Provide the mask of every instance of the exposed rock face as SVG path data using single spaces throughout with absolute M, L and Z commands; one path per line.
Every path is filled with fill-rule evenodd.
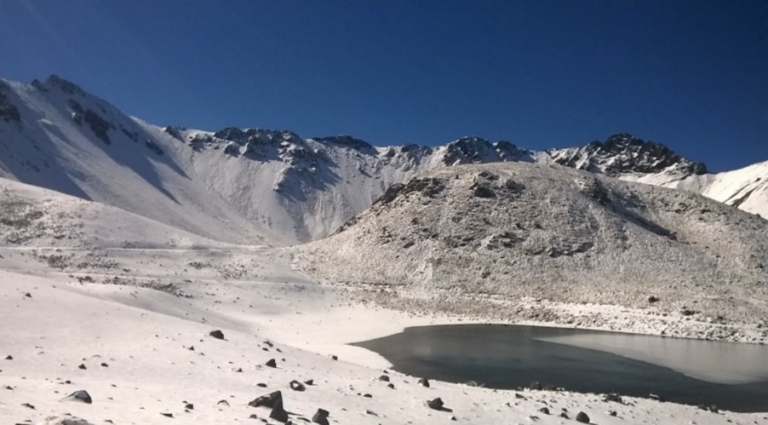
M 8 96 L 10 90 L 4 82 L 0 81 L 0 119 L 8 123 L 15 122 L 19 123 L 21 117 L 18 108 L 12 104 Z
M 85 111 L 84 118 L 84 122 L 89 125 L 94 134 L 105 143 L 109 145 L 111 141 L 109 137 L 108 132 L 110 128 L 110 124 L 97 113 L 90 109 Z
M 403 185 L 394 186 L 368 210 L 351 220 L 344 230 L 326 239 L 294 249 L 307 269 L 318 278 L 396 289 L 403 297 L 411 291 L 445 295 L 435 297 L 438 307 L 457 311 L 476 307 L 451 298 L 471 294 L 518 299 L 531 296 L 554 301 L 616 304 L 645 309 L 649 293 L 659 298 L 653 307 L 676 313 L 695 302 L 697 312 L 714 317 L 735 309 L 742 318 L 757 317 L 763 313 L 749 300 L 768 295 L 768 273 L 758 265 L 768 263 L 768 226 L 765 221 L 695 194 L 622 181 L 567 168 L 519 163 L 472 165 L 434 170 Z M 738 286 L 751 295 L 736 298 L 729 293 Z
M 592 142 L 583 147 L 562 149 L 551 149 L 546 151 L 556 163 L 570 167 L 615 177 L 624 174 L 648 174 L 663 173 L 680 175 L 682 177 L 708 173 L 704 163 L 686 160 L 662 144 L 646 141 L 626 133 L 619 133 L 608 138 L 606 142 Z

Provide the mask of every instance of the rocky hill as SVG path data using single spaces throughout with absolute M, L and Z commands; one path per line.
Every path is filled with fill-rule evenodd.
M 434 170 L 404 184 L 391 187 L 369 210 L 359 215 L 329 238 L 297 248 L 306 271 L 327 280 L 374 285 L 411 294 L 486 296 L 545 298 L 556 302 L 597 303 L 637 307 L 649 306 L 649 299 L 668 312 L 699 312 L 710 317 L 725 316 L 729 319 L 754 320 L 765 315 L 768 292 L 768 222 L 759 218 L 695 194 L 622 181 L 564 167 L 516 162 L 512 163 L 461 166 Z M 472 303 L 451 300 L 455 309 L 472 308 Z

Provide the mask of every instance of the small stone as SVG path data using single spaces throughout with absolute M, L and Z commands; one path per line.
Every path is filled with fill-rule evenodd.
M 314 383 L 313 379 L 309 379 L 303 382 L 305 383 L 305 384 L 310 386 L 314 385 Z
M 92 399 L 88 392 L 84 390 L 79 390 L 74 392 L 65 398 L 65 400 L 72 401 L 76 401 L 88 404 L 92 404 Z
M 575 419 L 577 422 L 589 424 L 590 423 L 590 419 L 588 415 L 583 412 L 579 412 L 576 416 Z
M 275 359 L 271 359 L 267 361 L 265 365 L 272 368 L 276 368 L 277 366 Z
M 209 335 L 210 336 L 216 339 L 222 340 L 224 339 L 224 335 L 222 331 L 220 330 L 214 330 L 210 332 Z
M 381 381 L 388 382 L 390 381 L 390 377 L 387 375 L 381 375 L 378 379 Z
M 173 418 L 173 414 L 171 413 L 160 413 L 161 415 L 169 418 Z
M 543 407 L 538 410 L 539 412 L 544 414 L 549 415 L 550 413 L 549 409 L 547 407 Z
M 225 406 L 229 406 L 229 405 L 228 401 L 224 400 L 221 400 L 217 402 L 217 405 Z
M 297 391 L 305 391 L 305 386 L 299 382 L 295 380 L 291 381 L 290 381 L 289 385 L 292 390 Z
M 81 364 L 77 367 L 82 370 L 86 370 L 88 368 L 83 364 Z
M 417 384 L 427 388 L 431 387 L 430 386 L 430 383 L 428 379 L 424 378 L 420 378 Z
M 187 410 L 194 410 L 194 405 L 192 403 L 188 403 L 186 404 L 185 404 L 184 408 Z
M 319 408 L 312 418 L 312 422 L 315 423 L 322 425 L 329 425 L 328 416 L 329 416 L 329 412 L 323 409 Z
M 444 405 L 443 401 L 439 397 L 434 399 L 427 402 L 428 407 L 435 410 L 442 410 Z

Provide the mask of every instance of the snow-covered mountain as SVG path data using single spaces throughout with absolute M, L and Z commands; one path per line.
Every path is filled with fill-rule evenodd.
M 514 161 L 559 164 L 621 178 L 694 191 L 752 212 L 768 215 L 768 190 L 760 179 L 768 172 L 768 166 L 756 166 L 740 171 L 715 175 L 707 174 L 704 165 L 681 158 L 663 146 L 624 135 L 613 136 L 605 143 L 591 143 L 583 148 L 530 151 L 504 141 L 493 142 L 477 137 L 464 137 L 439 147 L 412 145 L 377 147 L 350 136 L 304 138 L 289 131 L 228 128 L 212 132 L 173 127 L 158 127 L 122 113 L 118 108 L 59 77 L 55 76 L 28 84 L 0 80 L 0 176 L 117 207 L 152 220 L 208 238 L 235 243 L 285 245 L 322 238 L 368 207 L 394 184 L 403 183 L 419 173 L 440 167 L 465 164 Z

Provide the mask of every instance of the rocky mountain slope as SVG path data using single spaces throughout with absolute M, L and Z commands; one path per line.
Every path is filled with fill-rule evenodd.
M 332 237 L 297 248 L 307 272 L 334 281 L 370 284 L 438 299 L 442 295 L 483 295 L 517 299 L 533 296 L 558 302 L 610 304 L 637 307 L 648 306 L 650 296 L 666 311 L 752 321 L 765 316 L 768 291 L 768 221 L 686 191 L 677 191 L 622 181 L 563 167 L 521 163 L 507 163 L 464 166 L 438 169 L 391 188 L 370 209 L 349 222 Z M 456 309 L 473 309 L 473 303 L 451 301 Z
M 464 137 L 439 147 L 409 145 L 378 148 L 351 136 L 304 138 L 289 131 L 228 128 L 213 133 L 175 127 L 158 127 L 122 113 L 118 108 L 59 77 L 52 76 L 46 80 L 25 84 L 0 79 L 0 177 L 40 186 L 123 209 L 158 222 L 208 238 L 235 243 L 284 245 L 318 239 L 330 234 L 355 215 L 366 209 L 392 185 L 404 183 L 419 173 L 441 167 L 478 163 L 505 162 L 532 162 L 564 165 L 614 177 L 691 190 L 755 213 L 768 214 L 767 167 L 758 165 L 743 170 L 715 175 L 707 174 L 705 165 L 682 158 L 663 146 L 620 133 L 604 143 L 591 143 L 582 148 L 529 151 L 505 141 L 492 142 L 478 137 Z

